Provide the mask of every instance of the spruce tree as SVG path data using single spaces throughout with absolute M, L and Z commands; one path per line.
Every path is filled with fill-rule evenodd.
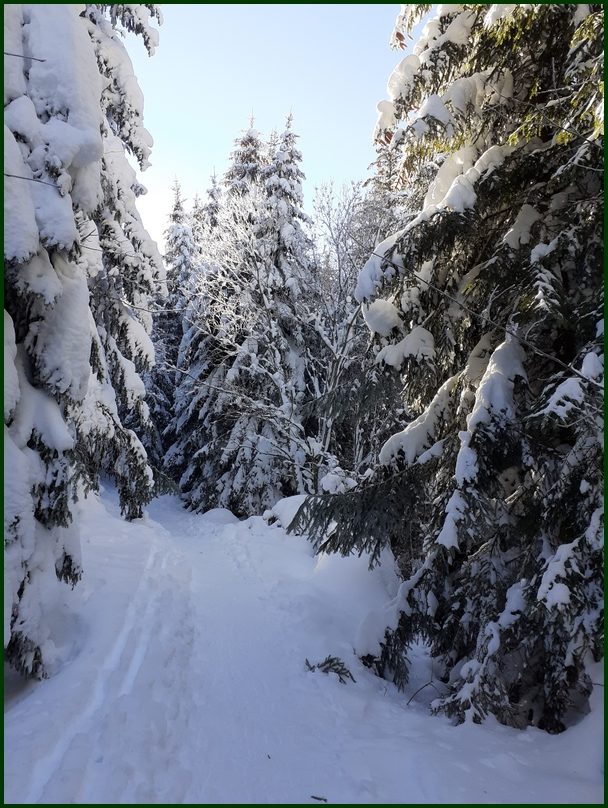
M 235 142 L 234 148 L 230 156 L 231 161 L 228 169 L 223 178 L 223 184 L 225 191 L 228 195 L 247 195 L 255 184 L 259 182 L 263 163 L 263 145 L 259 133 L 253 127 L 253 118 L 249 126 Z
M 260 512 L 284 495 L 313 490 L 310 448 L 302 421 L 301 403 L 307 392 L 304 329 L 295 308 L 313 270 L 311 244 L 303 228 L 306 218 L 302 210 L 300 155 L 295 145 L 295 137 L 289 125 L 263 163 L 259 136 L 250 130 L 239 141 L 225 179 L 225 190 L 191 307 L 191 328 L 184 338 L 183 356 L 188 353 L 188 369 L 177 396 L 176 441 L 168 453 L 167 467 L 177 469 L 184 498 L 192 509 L 227 506 L 239 515 Z
M 176 385 L 180 382 L 180 373 L 178 365 L 179 351 L 184 332 L 187 303 L 190 298 L 194 273 L 199 260 L 199 254 L 191 226 L 192 218 L 186 211 L 179 182 L 175 180 L 173 190 L 174 198 L 165 235 L 165 245 L 166 289 L 159 289 L 154 320 L 153 339 L 156 355 L 155 366 L 146 380 L 149 400 L 152 406 L 153 429 L 147 447 L 154 465 L 157 478 L 163 465 L 166 450 L 173 441 L 172 420 Z
M 207 200 L 204 204 L 196 193 L 193 202 L 192 210 L 189 217 L 189 221 L 195 244 L 200 251 L 203 242 L 210 232 L 214 229 L 217 224 L 217 217 L 219 209 L 221 196 L 221 187 L 214 172 L 211 178 L 211 186 L 207 190 Z
M 54 661 L 53 643 L 45 619 L 45 598 L 54 578 L 75 584 L 81 575 L 79 527 L 73 503 L 85 490 L 96 487 L 102 470 L 116 477 L 123 512 L 128 517 L 138 517 L 151 494 L 151 474 L 142 444 L 129 424 L 143 430 L 147 417 L 143 384 L 138 373 L 154 361 L 146 315 L 150 292 L 161 276 L 160 260 L 135 210 L 135 196 L 143 190 L 126 160 L 125 149 L 135 154 L 144 168 L 151 141 L 141 122 L 141 102 L 133 90 L 132 67 L 120 39 L 123 28 L 141 34 L 151 53 L 158 33 L 148 23 L 161 17 L 155 6 L 35 6 L 15 5 L 5 7 L 5 45 L 8 52 L 33 58 L 8 57 L 5 75 L 5 334 L 5 465 L 8 470 L 5 494 L 5 658 L 27 675 L 44 676 Z
M 376 136 L 400 149 L 403 169 L 416 183 L 420 168 L 435 160 L 435 174 L 419 211 L 403 219 L 401 229 L 377 247 L 358 279 L 357 294 L 374 333 L 375 360 L 400 376 L 404 386 L 404 424 L 381 448 L 379 465 L 363 486 L 344 495 L 306 504 L 295 524 L 310 523 L 318 547 L 335 551 L 368 550 L 376 560 L 382 547 L 391 546 L 405 580 L 386 613 L 382 636 L 362 630 L 357 651 L 377 672 L 403 685 L 407 678 L 407 649 L 416 638 L 425 638 L 448 691 L 433 703 L 434 710 L 478 722 L 490 713 L 513 727 L 533 724 L 555 733 L 568 725 L 571 707 L 584 701 L 592 688 L 585 661 L 602 656 L 603 553 L 602 546 L 602 334 L 602 117 L 603 13 L 600 5 L 491 5 L 439 6 L 411 54 L 400 63 L 388 82 L 392 100 L 381 103 Z M 406 7 L 393 40 L 403 44 L 409 29 L 430 7 Z

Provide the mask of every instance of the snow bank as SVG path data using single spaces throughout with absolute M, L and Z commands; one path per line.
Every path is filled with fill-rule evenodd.
M 202 523 L 201 530 L 203 530 L 205 525 L 209 524 L 214 526 L 219 525 L 228 525 L 239 524 L 239 519 L 230 510 L 223 508 L 213 508 L 201 514 Z
M 312 804 L 312 796 L 344 804 L 602 803 L 602 687 L 593 688 L 590 714 L 560 736 L 533 729 L 518 731 L 490 721 L 453 727 L 447 718 L 429 716 L 428 705 L 440 685 L 425 648 L 411 648 L 411 676 L 405 694 L 364 667 L 353 651 L 375 653 L 388 619 L 407 606 L 408 583 L 398 584 L 391 553 L 384 553 L 380 567 L 369 573 L 366 557 L 311 556 L 309 543 L 254 518 L 239 523 L 215 524 L 207 516 L 186 512 L 173 496 L 152 501 L 147 519 L 127 524 L 119 518 L 117 496 L 110 486 L 100 500 L 92 495 L 82 506 L 84 567 L 89 573 L 74 591 L 64 588 L 52 604 L 49 625 L 56 658 L 54 676 L 29 686 L 8 676 L 5 689 L 5 736 L 10 755 L 5 764 L 5 800 L 10 803 L 200 804 L 213 803 Z M 334 674 L 308 670 L 304 660 L 317 664 L 329 655 L 339 657 L 356 679 L 342 685 Z M 504 620 L 516 618 L 518 589 L 510 588 L 507 598 Z M 588 668 L 594 682 L 603 682 L 601 664 Z M 429 598 L 429 614 L 437 605 Z

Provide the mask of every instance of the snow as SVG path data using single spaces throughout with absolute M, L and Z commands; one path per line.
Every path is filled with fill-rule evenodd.
M 533 224 L 541 219 L 541 216 L 535 208 L 528 204 L 524 204 L 521 208 L 512 226 L 503 238 L 503 242 L 514 250 L 523 244 L 528 244 L 530 240 L 530 231 Z
M 5 107 L 14 99 L 24 94 L 26 90 L 26 85 L 21 58 L 5 55 L 9 53 L 19 55 L 24 53 L 22 41 L 23 19 L 23 6 L 19 4 L 6 4 L 4 8 L 4 103 Z
M 492 27 L 495 23 L 504 18 L 511 15 L 517 6 L 517 4 L 492 4 L 484 17 L 483 25 L 488 28 Z
M 16 352 L 17 354 L 13 321 L 8 313 L 4 311 L 4 383 L 4 417 L 7 422 L 20 398 L 20 392 L 18 374 L 15 364 Z
M 53 265 L 57 280 L 52 281 L 62 289 L 52 308 L 45 312 L 43 319 L 30 328 L 29 340 L 35 336 L 40 373 L 45 382 L 59 392 L 67 392 L 73 400 L 81 400 L 85 394 L 90 374 L 91 331 L 89 321 L 83 313 L 88 311 L 89 292 L 83 265 L 69 263 L 57 253 L 53 256 Z M 54 294 L 57 287 L 49 282 L 46 286 Z
M 454 110 L 465 117 L 469 112 L 470 105 L 479 113 L 486 95 L 487 78 L 491 75 L 491 71 L 487 70 L 454 80 L 447 89 L 442 98 L 443 102 L 450 102 Z
M 387 253 L 392 249 L 405 232 L 405 230 L 400 230 L 392 235 L 376 246 L 373 253 L 364 266 L 359 275 L 354 295 L 357 302 L 361 302 L 373 296 L 383 276 L 388 275 L 389 270 L 385 273 L 382 267 L 383 262 Z M 394 256 L 391 261 L 398 266 L 403 266 L 401 260 L 398 256 Z
M 339 494 L 344 493 L 353 488 L 357 485 L 357 481 L 349 476 L 345 471 L 336 465 L 332 470 L 323 476 L 320 480 L 320 487 L 324 492 L 332 494 Z
M 471 433 L 463 431 L 459 433 L 461 444 L 456 460 L 455 469 L 455 478 L 458 485 L 461 486 L 467 482 L 475 479 L 477 474 L 477 453 L 470 446 Z
M 577 4 L 575 13 L 573 17 L 572 23 L 574 27 L 579 26 L 584 19 L 591 13 L 591 9 L 589 4 Z
M 459 545 L 457 530 L 457 525 L 468 511 L 467 505 L 461 493 L 457 490 L 451 494 L 445 510 L 445 519 L 441 530 L 436 540 L 437 544 L 443 545 L 447 549 L 453 548 L 458 549 Z
M 464 371 L 464 376 L 468 383 L 473 387 L 477 387 L 487 367 L 491 350 L 491 334 L 484 334 L 470 353 Z
M 51 449 L 61 452 L 74 448 L 74 440 L 64 421 L 58 404 L 43 391 L 31 385 L 26 375 L 25 368 L 28 362 L 22 345 L 17 348 L 16 366 L 21 396 L 11 424 L 9 430 L 12 439 L 18 447 L 24 449 L 34 431 L 43 438 L 44 444 Z
M 432 62 L 432 55 L 446 43 L 452 43 L 458 45 L 463 45 L 467 43 L 476 15 L 474 11 L 469 10 L 458 12 L 460 7 L 454 6 L 451 13 L 458 13 L 450 23 L 443 34 L 439 34 L 439 14 L 428 22 L 423 30 L 420 38 L 414 47 L 414 53 L 419 57 L 421 66 Z M 444 10 L 448 7 L 444 5 L 440 10 Z
M 184 511 L 174 497 L 153 501 L 145 518 L 129 524 L 119 519 L 116 493 L 110 489 L 99 498 L 92 495 L 81 506 L 85 578 L 73 591 L 63 586 L 48 607 L 49 642 L 55 646 L 55 665 L 50 679 L 27 683 L 8 672 L 5 691 L 5 800 L 9 803 L 315 803 L 314 796 L 336 803 L 602 803 L 602 687 L 594 688 L 591 713 L 562 735 L 507 728 L 490 719 L 482 725 L 452 726 L 447 718 L 429 716 L 428 706 L 441 682 L 425 688 L 433 674 L 425 647 L 411 648 L 412 672 L 405 694 L 372 674 L 353 653 L 359 627 L 370 612 L 379 611 L 395 595 L 396 581 L 390 556 L 370 574 L 366 558 L 313 555 L 306 538 L 290 536 L 257 517 L 233 523 Z M 305 660 L 315 665 L 331 654 L 342 659 L 357 681 L 342 685 L 333 674 L 307 671 Z M 593 667 L 592 679 L 601 682 L 601 666 Z
M 397 120 L 394 104 L 390 101 L 383 100 L 377 104 L 378 118 L 376 124 L 374 137 L 378 137 L 379 134 L 385 130 L 389 130 L 393 128 Z
M 572 409 L 581 409 L 576 406 L 583 403 L 585 396 L 579 380 L 574 378 L 570 378 L 559 384 L 555 390 L 551 395 L 546 405 L 540 412 L 541 415 L 553 413 L 559 418 L 565 418 Z
M 548 609 L 564 607 L 570 602 L 570 591 L 567 585 L 562 581 L 557 581 L 558 577 L 565 578 L 567 574 L 567 568 L 574 566 L 576 572 L 576 564 L 571 562 L 571 557 L 574 553 L 579 540 L 577 539 L 572 542 L 560 545 L 547 565 L 537 593 L 537 600 L 544 603 Z
M 38 230 L 33 203 L 29 187 L 32 183 L 27 180 L 32 177 L 32 172 L 23 160 L 19 146 L 10 130 L 4 125 L 4 255 L 7 260 L 25 261 L 38 250 Z M 8 173 L 15 176 L 6 176 Z
M 141 355 L 149 366 L 153 366 L 155 362 L 155 351 L 153 343 L 144 326 L 138 320 L 131 316 L 124 315 L 120 316 L 120 323 L 123 328 L 130 351 L 133 356 Z
M 5 124 L 11 132 L 30 142 L 34 146 L 38 146 L 42 142 L 40 135 L 41 126 L 31 99 L 27 95 L 23 95 L 13 100 L 5 109 L 4 116 Z
M 435 178 L 431 184 L 425 198 L 423 208 L 426 209 L 433 205 L 437 205 L 443 200 L 455 178 L 457 177 L 473 165 L 477 155 L 475 148 L 471 146 L 466 146 L 459 149 L 445 159 L 438 171 Z
M 362 306 L 363 317 L 368 327 L 372 333 L 376 333 L 382 336 L 389 336 L 394 328 L 401 330 L 403 329 L 403 324 L 397 308 L 393 303 L 387 300 L 380 298 L 367 305 Z
M 420 60 L 416 55 L 410 54 L 403 59 L 392 72 L 387 83 L 387 90 L 390 100 L 394 101 L 407 94 L 413 85 L 414 78 L 420 66 Z
M 102 116 L 99 103 L 102 87 L 102 82 L 93 51 L 87 38 L 82 36 L 82 22 L 75 7 L 46 5 L 38 6 L 29 5 L 25 13 L 27 24 L 24 29 L 26 49 L 31 55 L 43 60 L 32 62 L 29 72 L 29 94 L 39 117 L 60 115 L 66 117 L 67 123 L 79 130 L 97 132 L 97 150 L 100 157 Z M 57 48 L 56 43 L 61 41 L 69 43 L 69 47 Z
M 477 197 L 471 182 L 465 175 L 456 177 L 442 201 L 441 206 L 450 209 L 455 212 L 464 213 L 465 210 L 474 208 Z
M 33 188 L 41 233 L 48 242 L 68 246 L 76 239 L 71 220 L 72 211 L 68 191 L 76 205 L 90 213 L 102 200 L 100 181 L 103 115 L 99 102 L 102 91 L 102 81 L 92 45 L 83 28 L 85 24 L 75 6 L 46 5 L 25 7 L 24 49 L 42 61 L 33 61 L 28 76 L 28 104 L 20 103 L 21 129 L 26 128 L 29 147 L 32 151 L 29 161 L 31 167 L 45 173 L 49 162 L 60 171 L 55 183 L 60 191 L 41 184 Z M 44 122 L 35 127 L 32 112 Z M 69 43 L 69 47 L 56 48 L 55 42 Z
M 413 120 L 429 117 L 433 118 L 445 125 L 451 123 L 452 119 L 450 114 L 441 98 L 435 94 L 430 94 L 425 100 L 419 109 L 413 115 Z
M 514 583 L 507 591 L 506 596 L 506 605 L 498 621 L 500 628 L 504 629 L 514 624 L 525 611 L 526 605 L 524 596 L 525 580 Z
M 286 529 L 293 520 L 297 512 L 306 499 L 306 494 L 300 494 L 284 498 L 280 500 L 270 509 L 264 514 L 264 518 L 268 520 L 274 520 L 280 526 Z
M 404 361 L 408 357 L 412 357 L 418 362 L 425 360 L 433 360 L 435 355 L 434 339 L 432 333 L 420 326 L 416 326 L 406 337 L 397 343 L 386 346 L 379 351 L 375 360 L 376 363 L 383 362 L 396 368 L 400 369 Z M 381 301 L 375 301 L 373 305 Z
M 542 242 L 536 245 L 532 250 L 530 254 L 530 263 L 534 264 L 541 261 L 544 257 L 553 251 L 557 245 L 557 238 L 548 244 Z
M 24 292 L 30 290 L 41 297 L 46 304 L 51 304 L 62 292 L 62 285 L 45 249 L 41 248 L 26 264 L 20 267 L 16 282 L 18 286 L 23 288 Z
M 467 429 L 471 434 L 480 423 L 489 424 L 492 420 L 503 421 L 511 420 L 514 416 L 515 407 L 513 399 L 514 380 L 516 376 L 527 379 L 523 364 L 525 354 L 519 342 L 509 334 L 504 341 L 496 348 L 491 356 L 484 374 L 477 389 L 474 407 L 467 419 Z
M 401 453 L 406 464 L 411 465 L 433 442 L 435 434 L 450 403 L 450 395 L 457 383 L 459 376 L 455 375 L 446 381 L 439 389 L 427 409 L 417 418 L 406 426 L 404 430 L 390 437 L 385 443 L 379 453 L 379 460 L 382 465 L 390 465 Z
M 490 147 L 477 158 L 477 150 L 471 146 L 462 147 L 447 158 L 440 168 L 425 198 L 423 214 L 430 215 L 437 209 L 447 208 L 461 213 L 474 207 L 476 199 L 474 186 L 482 176 L 486 177 L 504 162 L 505 157 L 513 151 L 513 147 L 508 145 L 495 145 Z
M 603 375 L 604 367 L 603 357 L 591 351 L 590 353 L 586 354 L 583 360 L 581 371 L 582 375 L 589 379 L 598 379 Z
M 5 647 L 10 639 L 10 626 L 12 606 L 18 599 L 18 590 L 22 580 L 24 563 L 33 552 L 35 525 L 32 499 L 31 495 L 32 475 L 27 455 L 16 445 L 5 425 L 4 432 L 4 531 L 5 538 L 4 573 L 4 639 Z M 11 540 L 11 534 L 21 540 Z

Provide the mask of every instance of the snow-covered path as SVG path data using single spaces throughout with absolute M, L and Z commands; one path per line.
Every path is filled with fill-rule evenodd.
M 100 502 L 93 498 L 83 505 L 85 578 L 73 593 L 65 590 L 50 617 L 57 650 L 56 671 L 47 681 L 25 685 L 9 674 L 5 703 L 5 801 L 10 802 L 202 803 L 206 802 L 315 803 L 314 796 L 332 802 L 602 802 L 601 688 L 596 688 L 593 713 L 560 737 L 533 730 L 518 732 L 495 724 L 453 727 L 444 719 L 428 717 L 427 704 L 434 694 L 428 687 L 407 706 L 408 697 L 429 678 L 428 665 L 422 651 L 416 659 L 409 693 L 401 694 L 360 665 L 351 648 L 360 619 L 391 596 L 395 582 L 390 571 L 367 572 L 365 559 L 314 558 L 308 543 L 256 518 L 240 522 L 223 510 L 201 516 L 186 513 L 174 498 L 164 497 L 151 505 L 148 518 L 131 525 L 120 520 L 111 491 Z M 317 663 L 329 654 L 342 657 L 357 681 L 341 685 L 334 676 L 306 670 L 305 658 Z

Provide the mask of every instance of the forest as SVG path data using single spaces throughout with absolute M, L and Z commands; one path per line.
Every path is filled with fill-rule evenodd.
M 305 160 L 298 146 L 297 113 L 262 134 L 252 118 L 226 147 L 230 166 L 189 201 L 177 177 L 167 206 L 164 250 L 151 239 L 137 207 L 151 150 L 140 91 L 124 40 L 139 38 L 151 56 L 162 43 L 162 9 L 154 4 L 5 5 L 4 446 L 4 669 L 19 674 L 13 715 L 15 760 L 8 801 L 93 801 L 101 793 L 108 802 L 325 801 L 311 786 L 301 795 L 277 780 L 276 790 L 206 791 L 196 779 L 178 795 L 175 779 L 105 791 L 92 773 L 61 791 L 57 755 L 31 751 L 24 727 L 36 718 L 35 693 L 67 693 L 73 685 L 61 647 L 82 658 L 95 626 L 86 598 L 113 613 L 116 633 L 128 624 L 136 648 L 130 661 L 110 643 L 99 658 L 108 675 L 124 666 L 122 698 L 147 666 L 151 689 L 162 671 L 151 650 L 176 647 L 182 624 L 201 657 L 181 687 L 204 665 L 205 621 L 221 601 L 235 620 L 218 617 L 223 638 L 214 665 L 228 681 L 243 662 L 233 649 L 251 638 L 237 629 L 239 591 L 245 613 L 251 567 L 292 620 L 312 597 L 330 632 L 326 647 L 310 627 L 268 639 L 266 652 L 251 650 L 252 667 L 296 643 L 301 669 L 267 686 L 285 694 L 309 681 L 331 687 L 330 710 L 363 682 L 376 701 L 389 686 L 395 716 L 422 690 L 421 726 L 466 730 L 464 761 L 470 761 L 476 732 L 505 733 L 505 748 L 534 729 L 539 761 L 561 736 L 588 749 L 601 739 L 581 734 L 597 711 L 603 636 L 603 60 L 604 10 L 602 4 L 402 5 L 390 41 L 397 55 L 373 133 L 376 159 L 359 183 L 321 185 L 305 210 Z M 339 790 L 331 801 L 469 801 L 475 794 L 399 790 Z M 113 692 L 107 677 L 89 706 L 77 708 L 66 754 Z M 207 566 L 195 606 L 176 601 L 199 562 Z M 305 563 L 328 566 L 327 593 L 313 576 L 281 587 Z M 582 793 L 565 780 L 566 801 L 602 801 L 597 782 Z M 219 537 L 202 561 L 194 561 L 194 535 L 203 543 L 206 531 Z M 163 551 L 172 523 L 191 544 Z M 40 761 L 36 776 L 24 787 L 26 756 Z M 542 783 L 520 801 L 547 800 Z M 92 596 L 103 567 L 103 585 L 122 587 Z M 506 791 L 477 799 L 511 802 Z M 108 740 L 127 725 L 107 723 Z M 149 733 L 133 741 L 143 755 Z M 217 726 L 230 726 L 228 706 Z M 136 716 L 148 709 L 142 694 Z M 185 671 L 175 663 L 174 684 Z

